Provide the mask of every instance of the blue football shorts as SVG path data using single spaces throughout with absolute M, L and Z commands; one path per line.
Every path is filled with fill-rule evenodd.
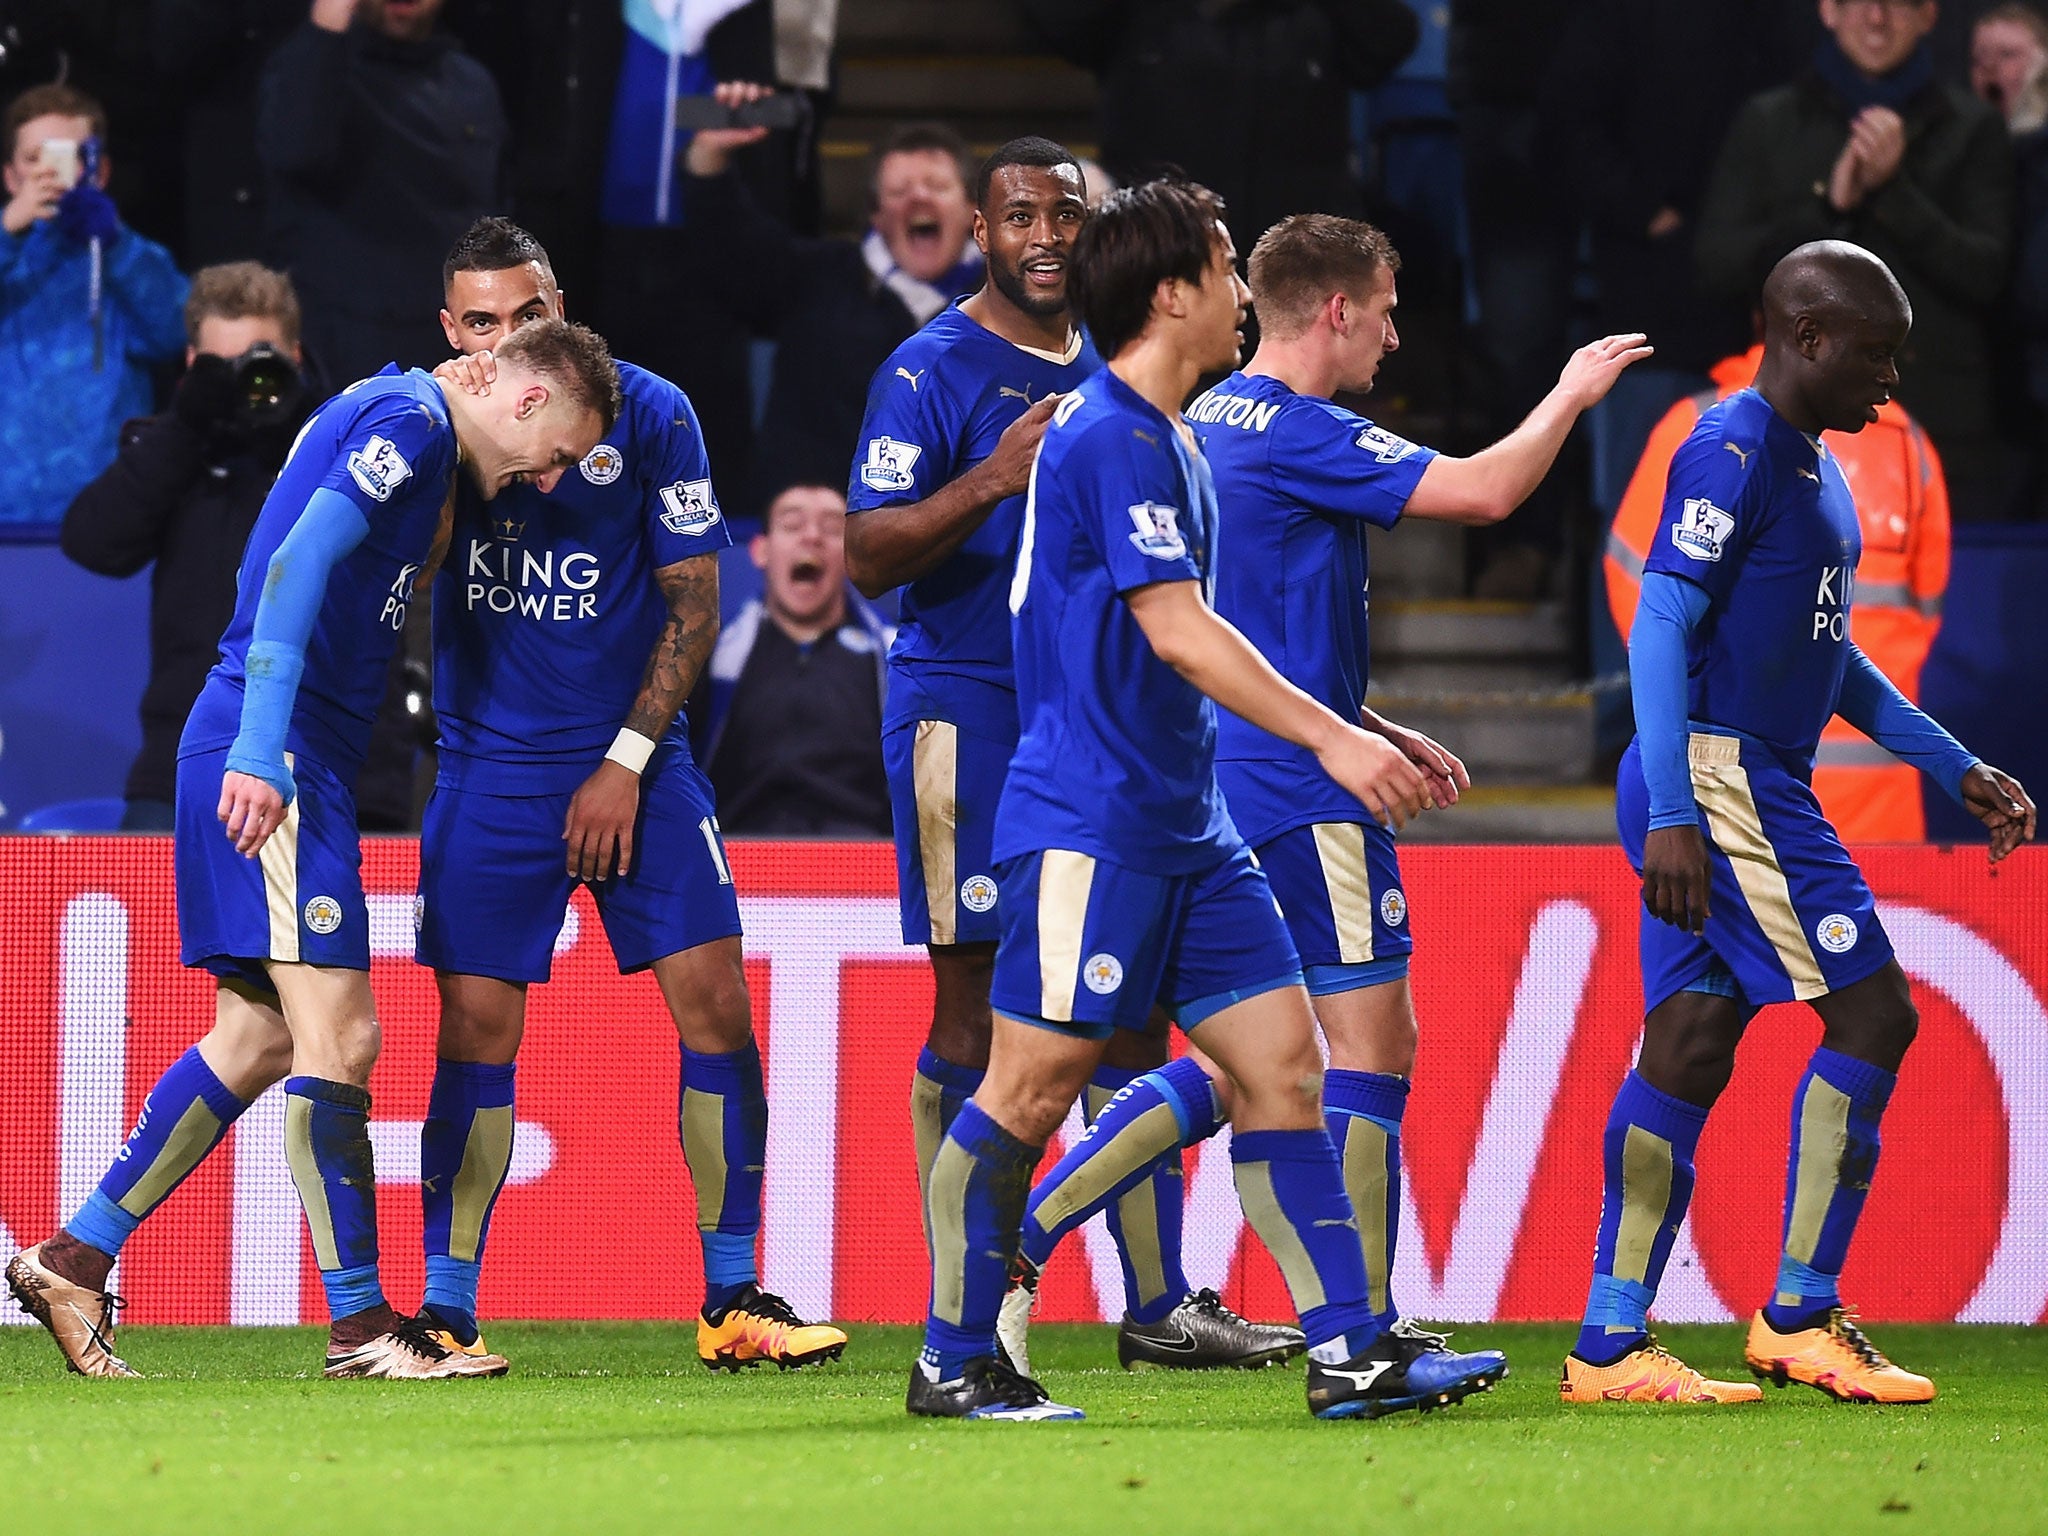
M 1413 943 L 1393 832 L 1370 820 L 1358 822 L 1319 822 L 1290 829 L 1256 848 L 1257 862 L 1265 872 L 1305 968 L 1310 992 L 1323 995 L 1392 981 L 1406 975 Z
M 991 852 L 996 810 L 1018 738 L 988 735 L 941 720 L 911 720 L 885 727 L 881 742 L 894 820 L 902 933 L 905 944 L 940 946 L 997 941 L 1001 932 L 997 907 L 997 882 Z
M 228 747 L 181 756 L 177 765 L 174 816 L 174 863 L 182 962 L 266 991 L 273 990 L 262 962 L 271 961 L 366 970 L 370 969 L 369 922 L 360 873 L 361 855 L 352 790 L 331 769 L 304 755 L 287 755 L 297 792 L 284 821 L 251 859 L 236 851 L 217 815 Z
M 437 786 L 426 810 L 422 838 L 416 959 L 436 970 L 532 984 L 547 981 L 572 886 L 562 837 L 572 793 L 511 797 Z M 620 970 L 628 973 L 644 969 L 660 958 L 742 932 L 737 901 L 716 817 L 711 786 L 686 750 L 665 740 L 646 767 L 630 872 L 589 886 Z
M 992 1007 L 1007 1017 L 1091 1038 L 1106 1038 L 1117 1028 L 1142 1031 L 1156 1001 L 1186 1030 L 1233 1003 L 1302 980 L 1300 960 L 1263 873 L 1243 846 L 1195 875 L 1168 877 L 1141 874 L 1075 851 L 1048 850 L 1005 861 L 1000 870 L 1002 932 L 991 989 Z
M 1710 862 L 1709 914 L 1703 935 L 1693 935 L 1642 912 L 1640 947 L 1646 1013 L 1682 990 L 1727 994 L 1752 1010 L 1774 1002 L 1809 1000 L 1842 989 L 1879 971 L 1893 958 L 1893 948 L 1878 919 L 1871 891 L 1821 810 L 1809 784 L 1785 768 L 1768 749 L 1740 738 L 1694 731 L 1687 750 L 1694 793 L 1702 814 Z M 1624 851 L 1640 874 L 1650 809 L 1638 743 L 1632 742 L 1621 763 L 1617 785 L 1617 819 Z

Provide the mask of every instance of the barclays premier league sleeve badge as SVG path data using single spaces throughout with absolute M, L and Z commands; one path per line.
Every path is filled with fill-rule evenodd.
M 1178 527 L 1179 510 L 1172 506 L 1148 501 L 1127 508 L 1135 530 L 1129 537 L 1132 544 L 1144 554 L 1163 561 L 1176 561 L 1186 558 L 1188 552 L 1185 540 Z
M 363 447 L 350 453 L 347 464 L 350 475 L 365 494 L 379 502 L 386 502 L 402 483 L 411 477 L 412 468 L 393 442 L 381 436 L 372 436 Z
M 1734 520 L 1729 514 L 1705 499 L 1689 499 L 1684 502 L 1680 521 L 1671 525 L 1670 532 L 1674 546 L 1689 558 L 1702 562 L 1718 562 L 1722 557 L 1726 541 L 1734 530 Z
M 669 532 L 685 536 L 700 536 L 719 523 L 722 515 L 709 479 L 677 482 L 659 491 L 664 508 L 660 519 Z
M 913 469 L 922 452 L 921 445 L 898 441 L 884 435 L 869 440 L 860 472 L 862 482 L 870 489 L 883 494 L 894 494 L 910 490 L 914 484 Z

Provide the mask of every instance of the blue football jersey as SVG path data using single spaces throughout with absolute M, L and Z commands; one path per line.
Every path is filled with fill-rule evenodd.
M 368 535 L 331 571 L 310 637 L 286 740 L 287 751 L 311 756 L 350 781 L 365 755 L 374 717 L 385 695 L 387 668 L 405 623 L 416 577 L 431 553 L 458 463 L 458 446 L 439 384 L 424 371 L 399 372 L 395 365 L 324 403 L 304 425 L 253 526 L 237 576 L 237 602 L 214 665 L 187 721 L 180 753 L 230 746 L 239 730 L 248 646 L 270 561 L 317 489 L 333 490 L 355 503 L 368 523 Z
M 1050 847 L 1087 853 L 1140 873 L 1173 877 L 1208 869 L 1241 844 L 1215 780 L 1216 709 L 1210 700 L 1157 657 L 1122 595 L 1159 582 L 1212 580 L 1216 559 L 1217 503 L 1208 468 L 1179 421 L 1166 417 L 1106 368 L 1084 381 L 1058 408 L 1035 461 L 1009 604 L 1012 610 L 1021 734 L 999 804 L 993 853 L 998 862 Z
M 1366 525 L 1393 526 L 1435 454 L 1324 398 L 1299 395 L 1275 378 L 1237 373 L 1197 399 L 1186 412 L 1214 475 L 1221 514 L 1221 559 L 1215 582 L 1215 605 L 1283 675 L 1341 717 L 1356 722 L 1368 679 L 1368 579 Z M 1312 753 L 1225 712 L 1219 712 L 1218 775 L 1236 825 L 1254 847 L 1312 821 L 1360 820 L 1363 806 L 1325 774 Z
M 529 484 L 513 484 L 488 503 L 466 486 L 458 495 L 450 549 L 434 591 L 435 699 L 440 731 L 439 783 L 492 793 L 542 795 L 573 788 L 596 767 L 630 712 L 668 613 L 654 571 L 731 545 L 731 533 L 716 498 L 701 430 L 689 400 L 678 387 L 645 370 L 620 363 L 624 405 L 611 435 L 545 495 Z M 687 750 L 687 725 L 680 712 L 669 734 Z
M 1785 422 L 1755 389 L 1743 389 L 1706 411 L 1673 460 L 1660 524 L 1644 569 L 1682 577 L 1709 593 L 1709 611 L 1688 645 L 1689 713 L 1693 722 L 1730 729 L 1765 744 L 1792 769 L 1808 774 L 1823 726 L 1835 712 L 1847 659 L 1854 576 L 1862 550 L 1860 524 L 1844 474 L 1823 445 Z
M 956 303 L 899 346 L 874 375 L 848 493 L 849 512 L 920 502 L 989 457 L 1004 432 L 1038 399 L 1070 390 L 1102 365 L 1081 336 L 1067 358 L 1018 347 L 967 316 Z M 907 720 L 938 719 L 1004 738 L 1017 730 L 1010 617 L 1005 598 L 1015 565 L 1024 496 L 1001 501 L 946 562 L 903 589 L 898 632 L 890 653 L 891 674 L 885 725 Z

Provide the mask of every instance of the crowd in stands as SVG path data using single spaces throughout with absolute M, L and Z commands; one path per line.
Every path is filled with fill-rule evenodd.
M 509 212 L 550 246 L 571 312 L 597 325 L 620 354 L 677 380 L 697 404 L 727 513 L 758 523 L 763 595 L 733 624 L 703 689 L 707 757 L 755 772 L 777 720 L 864 719 L 885 618 L 850 591 L 833 538 L 870 373 L 899 341 L 982 280 L 971 230 L 973 149 L 944 123 L 906 123 L 875 146 L 865 231 L 821 231 L 818 126 L 832 109 L 832 5 L 744 0 L 155 0 L 127 7 L 0 8 L 5 185 L 0 241 L 0 538 L 56 539 L 87 568 L 118 576 L 149 564 L 189 610 L 155 622 L 145 751 L 128 791 L 142 825 L 168 793 L 161 755 L 201 664 L 235 545 L 303 410 L 389 361 L 431 367 L 448 350 L 436 324 L 441 254 L 479 214 Z M 1602 331 L 1646 330 L 1658 350 L 1592 414 L 1582 460 L 1470 549 L 1475 595 L 1559 599 L 1601 615 L 1592 574 L 1660 417 L 1721 387 L 1750 344 L 1760 276 L 1793 244 L 1832 235 L 1870 246 L 1896 270 L 1915 306 L 1898 398 L 1956 522 L 2039 519 L 2048 495 L 2048 18 L 2011 0 L 1221 0 L 1013 0 L 1040 43 L 1099 78 L 1096 154 L 1119 180 L 1172 163 L 1225 193 L 1241 249 L 1280 215 L 1313 208 L 1374 218 L 1403 248 L 1403 325 L 1434 315 L 1457 345 L 1392 376 L 1374 402 L 1451 451 L 1499 435 L 1547 390 L 1571 344 Z M 887 829 L 878 766 L 793 753 L 791 783 L 841 775 L 828 826 L 799 827 L 760 807 L 761 830 Z M 291 406 L 260 429 L 237 417 L 236 371 L 260 340 L 291 361 Z M 678 129 L 676 101 L 716 91 L 730 104 L 781 91 L 787 127 Z M 758 676 L 784 695 L 755 710 L 744 695 Z M 408 789 L 397 784 L 379 821 L 403 823 Z M 728 791 L 728 830 L 742 831 L 744 793 Z

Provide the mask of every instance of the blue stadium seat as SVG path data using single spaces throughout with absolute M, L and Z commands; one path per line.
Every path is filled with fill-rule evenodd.
M 15 830 L 24 833 L 103 833 L 119 831 L 125 810 L 125 801 L 115 796 L 62 801 L 39 807 L 23 815 Z

